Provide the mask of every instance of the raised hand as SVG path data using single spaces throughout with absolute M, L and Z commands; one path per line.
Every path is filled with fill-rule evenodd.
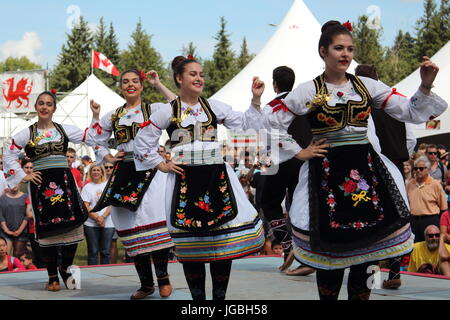
M 256 98 L 260 98 L 262 95 L 264 91 L 265 87 L 265 83 L 256 76 L 252 78 L 252 89 L 253 97 Z
M 421 85 L 421 89 L 426 89 L 422 91 L 428 91 L 428 95 L 432 87 L 434 81 L 436 77 L 439 70 L 438 66 L 431 61 L 429 57 L 425 56 L 423 58 L 422 56 L 422 61 L 420 67 L 420 74 L 422 82 Z
M 295 157 L 301 160 L 309 160 L 315 157 L 325 157 L 326 153 L 328 153 L 327 147 L 328 148 L 330 148 L 331 144 L 325 144 L 323 143 L 327 140 L 324 138 L 321 139 L 316 141 L 312 141 L 310 145 L 306 148 L 301 150 Z
M 148 82 L 153 86 L 156 86 L 160 81 L 158 73 L 154 70 L 151 70 L 146 73 L 146 74 Z
M 100 104 L 96 103 L 94 100 L 90 100 L 90 107 L 93 115 L 93 119 L 98 120 L 99 120 L 99 116 L 101 107 Z

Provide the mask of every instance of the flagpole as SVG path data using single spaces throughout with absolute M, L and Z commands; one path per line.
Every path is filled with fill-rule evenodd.
M 93 49 L 91 49 L 91 75 L 93 72 L 93 58 L 94 60 L 93 53 Z

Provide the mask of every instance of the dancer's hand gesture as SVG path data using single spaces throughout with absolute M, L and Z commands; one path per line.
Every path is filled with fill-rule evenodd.
M 158 84 L 159 84 L 160 80 L 158 73 L 155 70 L 151 70 L 146 73 L 146 74 L 148 82 L 154 87 Z
M 429 57 L 425 56 L 423 57 L 422 58 L 422 62 L 420 66 L 420 74 L 422 82 L 420 88 L 422 92 L 428 95 L 430 94 L 433 83 L 436 77 L 439 70 L 438 66 L 431 61 Z
M 172 172 L 182 175 L 184 174 L 184 170 L 173 162 L 172 161 L 168 162 L 163 161 L 157 166 L 156 167 L 156 168 L 165 173 Z
M 295 157 L 301 160 L 309 160 L 315 157 L 325 157 L 325 154 L 328 153 L 327 147 L 328 148 L 332 145 L 323 143 L 327 140 L 324 138 L 321 139 L 316 141 L 312 141 L 310 145 L 306 148 L 301 150 Z
M 252 91 L 253 97 L 251 102 L 253 106 L 254 106 L 258 109 L 260 108 L 261 102 L 261 97 L 264 91 L 265 87 L 265 86 L 264 82 L 257 77 L 255 76 L 252 81 Z
M 90 100 L 90 107 L 93 115 L 93 119 L 95 120 L 99 120 L 99 116 L 101 107 L 100 104 L 96 103 L 94 100 Z
M 36 185 L 40 185 L 42 182 L 41 172 L 37 171 L 29 174 L 24 177 L 23 180 L 27 182 L 31 182 L 35 184 Z

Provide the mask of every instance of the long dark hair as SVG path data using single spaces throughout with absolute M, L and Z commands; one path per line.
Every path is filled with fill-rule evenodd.
M 342 24 L 338 21 L 332 20 L 330 20 L 323 25 L 321 29 L 322 33 L 319 42 L 318 46 L 319 54 L 322 58 L 325 58 L 321 55 L 320 50 L 322 46 L 327 51 L 329 46 L 333 41 L 334 37 L 335 37 L 342 34 L 348 35 L 353 38 L 351 33 L 347 27 Z

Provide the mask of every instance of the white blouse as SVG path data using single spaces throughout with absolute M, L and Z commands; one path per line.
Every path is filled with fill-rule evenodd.
M 152 169 L 165 160 L 157 153 L 159 145 L 159 139 L 163 130 L 168 128 L 172 117 L 172 108 L 170 104 L 167 104 L 157 112 L 152 114 L 150 118 L 151 124 L 140 130 L 135 138 L 134 148 L 136 169 L 139 171 Z M 223 124 L 226 128 L 237 131 L 262 128 L 263 122 L 262 112 L 251 106 L 245 112 L 233 111 L 231 106 L 220 101 L 208 99 L 208 103 L 216 117 L 218 124 Z M 213 142 L 196 140 L 191 143 L 177 145 L 172 151 L 176 153 L 182 151 L 205 151 L 205 155 L 211 150 L 218 150 L 220 146 L 218 142 L 212 141 Z M 181 124 L 182 128 L 192 124 L 205 121 L 207 119 L 203 111 L 200 102 L 195 105 L 189 107 L 193 110 L 187 116 Z M 181 104 L 181 111 L 186 110 L 189 106 L 182 101 Z
M 17 160 L 21 151 L 28 143 L 30 139 L 30 135 L 29 128 L 27 127 L 15 135 L 12 139 L 12 144 L 6 148 L 4 155 L 4 167 L 7 178 L 7 182 L 10 187 L 13 187 L 19 184 L 26 175 Z M 84 143 L 90 146 L 94 146 L 95 142 L 87 129 L 86 130 L 82 130 L 73 125 L 61 124 L 61 125 L 70 141 L 75 144 Z M 46 135 L 37 143 L 40 145 L 50 142 L 61 141 L 61 136 L 57 129 L 48 129 Z M 39 136 L 43 134 L 45 130 L 38 129 L 38 134 Z
M 97 121 L 90 126 L 89 130 L 94 138 L 96 145 L 94 151 L 97 163 L 102 163 L 105 156 L 111 153 L 110 151 L 108 142 L 113 133 L 113 126 L 112 117 L 116 111 L 116 109 L 109 112 L 99 120 L 100 122 Z M 119 125 L 130 126 L 134 123 L 143 123 L 144 121 L 141 105 L 129 109 L 125 109 L 126 113 L 119 118 Z M 133 152 L 134 146 L 134 141 L 133 139 L 128 142 L 117 145 L 117 150 L 127 152 Z M 167 106 L 162 103 L 155 103 L 150 105 L 151 114 L 156 113 L 160 108 L 164 108 Z M 97 123 L 99 123 L 101 128 L 100 130 Z
M 420 124 L 440 115 L 447 109 L 448 105 L 443 99 L 433 93 L 428 96 L 424 94 L 419 90 L 409 99 L 397 94 L 392 94 L 393 90 L 384 83 L 365 77 L 359 77 L 369 92 L 372 98 L 372 107 L 380 109 L 390 95 L 390 97 L 383 110 L 393 118 L 399 121 Z M 283 101 L 291 112 L 280 110 L 276 112 L 265 113 L 264 118 L 264 123 L 265 127 L 277 131 L 282 149 L 293 157 L 303 149 L 287 133 L 287 129 L 292 122 L 296 115 L 303 115 L 309 113 L 308 103 L 312 101 L 316 93 L 315 85 L 313 81 L 309 81 L 299 85 L 296 89 L 289 93 Z M 362 97 L 356 92 L 350 79 L 347 83 L 339 86 L 327 83 L 326 84 L 328 92 L 331 96 L 328 102 L 328 106 L 334 106 L 338 103 L 345 103 L 349 100 L 361 101 Z M 328 133 L 328 135 L 342 135 L 352 133 L 367 133 L 367 127 L 359 127 L 349 125 L 336 132 Z M 315 136 L 315 138 L 326 137 L 327 134 Z

